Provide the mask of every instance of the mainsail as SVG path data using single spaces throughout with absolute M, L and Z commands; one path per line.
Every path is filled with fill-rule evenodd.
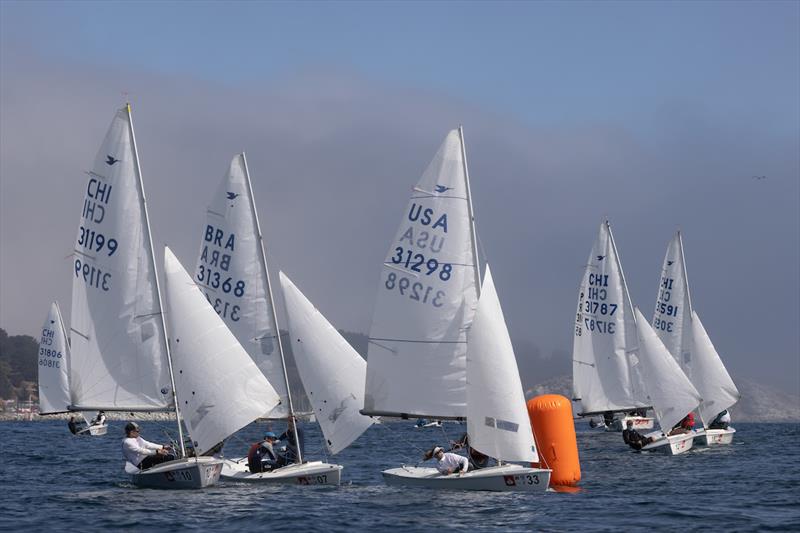
M 398 416 L 422 416 L 440 418 L 458 418 L 466 416 L 466 335 L 474 314 L 478 294 L 477 261 L 472 233 L 471 209 L 462 134 L 459 129 L 449 133 L 412 193 L 399 228 L 384 261 L 370 333 L 364 407 L 364 414 Z
M 43 415 L 66 412 L 71 404 L 69 381 L 69 348 L 66 333 L 58 304 L 53 302 L 47 317 L 42 327 L 39 345 L 38 364 L 39 413 Z
M 172 355 L 181 412 L 198 454 L 202 454 L 277 405 L 279 396 L 204 296 L 169 248 L 165 248 L 166 310 L 171 339 Z
M 504 317 L 490 271 L 487 265 L 477 309 L 468 337 L 467 364 L 467 424 L 470 446 L 499 460 L 537 462 L 538 458 L 517 365 Z
M 292 349 L 298 370 L 325 438 L 327 448 L 332 454 L 336 454 L 348 446 L 373 424 L 374 420 L 359 413 L 363 403 L 363 395 L 366 372 L 366 362 L 312 304 L 284 273 L 279 273 L 288 321 Z
M 574 397 L 580 400 L 582 414 L 590 414 L 608 411 L 622 411 L 649 406 L 642 398 L 643 390 L 638 368 L 636 328 L 632 305 L 609 223 L 605 220 L 601 225 L 586 266 L 580 288 L 574 329 L 573 358 L 573 387 Z
M 172 403 L 170 378 L 153 255 L 129 106 L 117 112 L 106 135 L 84 188 L 83 204 L 72 263 L 71 360 L 70 380 L 73 393 L 73 410 L 106 409 L 148 411 L 166 409 Z
M 704 425 L 709 424 L 719 412 L 729 408 L 738 401 L 740 394 L 706 332 L 692 305 L 690 294 L 681 233 L 678 231 L 669 244 L 664 260 L 652 325 L 661 340 L 701 395 L 703 400 L 698 410 Z
M 265 416 L 276 418 L 288 416 L 288 400 L 272 306 L 269 299 L 266 266 L 263 262 L 262 239 L 244 153 L 234 156 L 213 198 L 208 210 L 194 278 L 217 314 L 221 317 L 281 397 L 281 404 Z M 307 411 L 308 402 L 298 377 L 293 372 L 295 362 L 287 357 L 287 370 L 295 411 Z

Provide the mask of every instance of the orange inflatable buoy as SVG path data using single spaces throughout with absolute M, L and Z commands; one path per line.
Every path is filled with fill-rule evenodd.
M 548 468 L 552 470 L 550 486 L 575 486 L 579 481 L 581 476 L 577 442 L 570 401 L 565 396 L 549 394 L 535 397 L 527 401 L 527 408 L 540 460 L 539 463 L 533 463 L 533 467 Z

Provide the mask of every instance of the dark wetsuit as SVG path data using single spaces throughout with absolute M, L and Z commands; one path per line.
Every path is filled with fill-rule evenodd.
M 623 438 L 625 443 L 635 450 L 641 450 L 643 446 L 649 444 L 653 439 L 649 437 L 645 437 L 637 431 L 633 429 L 625 429 L 622 433 Z

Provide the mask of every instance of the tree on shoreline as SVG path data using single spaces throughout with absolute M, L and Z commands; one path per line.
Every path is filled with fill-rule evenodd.
M 28 400 L 28 389 L 23 382 L 37 382 L 37 362 L 38 342 L 33 338 L 27 335 L 21 335 L 9 336 L 5 330 L 0 327 L 0 398 L 24 400 Z

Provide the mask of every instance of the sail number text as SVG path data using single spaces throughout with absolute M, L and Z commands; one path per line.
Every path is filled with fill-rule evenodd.
M 117 240 L 114 238 L 107 238 L 103 234 L 87 228 L 80 226 L 79 229 L 80 234 L 78 238 L 78 245 L 83 247 L 91 251 L 100 252 L 105 250 L 109 256 L 113 255 L 118 246 Z
M 656 304 L 655 315 L 660 315 L 653 319 L 653 328 L 659 330 L 669 332 L 674 332 L 674 322 L 668 318 L 671 317 L 678 318 L 679 306 L 669 303 L 671 299 L 674 279 L 662 276 L 658 298 Z
M 42 334 L 40 342 L 39 356 L 38 365 L 41 366 L 51 368 L 60 368 L 60 363 L 63 356 L 61 351 L 45 347 L 54 343 L 55 331 L 46 328 L 42 330 Z
M 104 272 L 100 269 L 94 266 L 84 262 L 80 259 L 76 259 L 74 265 L 75 276 L 79 279 L 83 279 L 86 285 L 106 291 L 110 290 L 111 277 L 111 273 Z
M 229 276 L 225 279 L 219 272 L 206 267 L 202 265 L 198 265 L 197 280 L 201 283 L 212 289 L 217 289 L 221 288 L 224 293 L 228 294 L 232 292 L 237 297 L 243 296 L 245 289 L 245 282 L 242 280 L 235 281 Z
M 448 263 L 441 263 L 435 258 L 426 259 L 424 255 L 420 253 L 414 253 L 414 251 L 399 246 L 395 248 L 395 253 L 391 258 L 391 262 L 398 265 L 402 265 L 405 268 L 415 272 L 423 272 L 429 276 L 435 273 L 439 269 L 438 277 L 443 281 L 449 280 L 452 275 L 452 265 Z
M 402 296 L 407 296 L 412 300 L 425 304 L 430 303 L 435 307 L 441 307 L 445 296 L 445 292 L 441 290 L 434 291 L 434 287 L 429 286 L 419 282 L 413 282 L 404 276 L 400 276 L 393 272 L 389 272 L 384 285 L 387 290 L 397 290 Z

